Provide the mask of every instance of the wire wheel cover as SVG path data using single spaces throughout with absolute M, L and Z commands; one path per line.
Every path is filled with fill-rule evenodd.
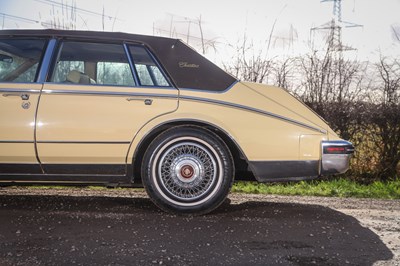
M 205 147 L 195 142 L 180 142 L 170 147 L 162 156 L 158 165 L 158 170 L 159 178 L 165 190 L 170 194 L 179 200 L 187 201 L 197 199 L 207 194 L 208 191 L 212 188 L 217 176 L 216 167 L 217 164 L 215 159 Z

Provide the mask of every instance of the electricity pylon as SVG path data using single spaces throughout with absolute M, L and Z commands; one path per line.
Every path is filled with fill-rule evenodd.
M 321 3 L 328 2 L 333 2 L 333 16 L 331 20 L 324 24 L 318 27 L 311 28 L 311 31 L 318 30 L 330 30 L 327 38 L 327 42 L 329 49 L 333 49 L 335 51 L 340 51 L 354 50 L 356 49 L 349 46 L 343 44 L 342 39 L 342 29 L 345 28 L 358 27 L 362 27 L 362 25 L 350 22 L 344 21 L 342 19 L 342 0 L 321 0 Z

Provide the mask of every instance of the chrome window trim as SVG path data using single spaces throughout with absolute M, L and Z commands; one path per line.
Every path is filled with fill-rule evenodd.
M 23 85 L 30 85 L 35 84 L 35 86 L 37 82 L 20 82 L 4 81 L 0 81 L 0 85 L 5 84 L 17 84 L 22 86 Z
M 106 87 L 125 88 L 144 89 L 161 89 L 159 90 L 166 89 L 173 89 L 178 90 L 178 89 L 174 87 L 170 87 L 150 86 L 140 86 L 134 85 L 136 86 L 120 85 L 100 84 L 85 84 L 73 83 L 53 82 L 47 82 L 44 84 L 56 85 L 60 85 L 68 87 L 70 86 L 74 87 L 78 86 L 91 87 Z
M 168 94 L 146 93 L 124 92 L 108 92 L 98 91 L 76 90 L 78 91 L 72 90 L 53 90 L 45 89 L 41 92 L 47 94 L 73 94 L 82 95 L 103 96 L 114 96 L 119 97 L 117 96 L 128 97 L 142 97 L 163 98 L 170 98 L 176 100 L 178 99 L 178 95 L 174 94 Z M 171 89 L 174 89 L 173 93 L 176 93 L 176 91 L 172 86 Z
M 123 43 L 123 45 L 126 57 L 127 57 L 128 61 L 131 71 L 132 74 L 135 82 L 135 86 L 140 86 L 140 84 L 137 72 L 136 71 L 136 67 L 135 69 L 134 64 L 131 55 L 129 51 L 129 48 L 127 44 L 125 43 Z
M 0 144 L 8 144 L 6 143 L 19 144 L 17 143 L 22 144 L 32 144 L 36 143 L 34 141 L 26 140 L 0 140 Z
M 49 70 L 51 66 L 51 63 L 53 55 L 57 42 L 58 41 L 54 39 L 50 39 L 48 42 L 40 67 L 38 74 L 37 83 L 43 83 L 46 81 Z
M 40 90 L 30 89 L 20 89 L 4 88 L 0 88 L 0 93 L 24 93 L 39 94 L 40 92 Z M 31 82 L 30 84 L 32 84 Z
M 119 144 L 123 145 L 130 144 L 130 141 L 60 141 L 54 140 L 56 141 L 51 140 L 53 141 L 38 141 L 35 143 L 40 144 Z

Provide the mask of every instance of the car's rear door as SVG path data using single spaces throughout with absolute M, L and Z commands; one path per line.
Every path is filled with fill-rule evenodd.
M 8 180 L 12 179 L 10 174 L 42 174 L 36 155 L 34 135 L 35 127 L 35 119 L 36 109 L 42 84 L 36 82 L 38 76 L 40 61 L 44 52 L 47 41 L 43 39 L 27 38 L 17 38 L 8 38 L 0 39 L 0 180 Z
M 172 87 L 149 52 L 144 46 L 119 43 L 107 43 L 91 41 L 66 40 L 60 43 L 58 54 L 48 80 L 44 85 L 37 114 L 37 128 L 36 133 L 38 154 L 44 170 L 46 174 L 69 175 L 88 175 L 86 181 L 95 180 L 102 175 L 125 175 L 127 171 L 127 154 L 130 144 L 136 133 L 142 126 L 155 117 L 176 110 L 178 103 L 178 90 Z

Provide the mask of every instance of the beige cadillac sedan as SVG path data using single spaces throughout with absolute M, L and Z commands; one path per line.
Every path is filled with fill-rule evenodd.
M 181 41 L 175 39 L 118 33 L 42 30 L 2 30 L 0 34 L 0 183 L 55 183 L 100 184 L 117 186 L 143 184 L 154 203 L 162 209 L 171 212 L 204 214 L 216 208 L 225 200 L 234 180 L 244 178 L 265 182 L 301 180 L 328 174 L 343 173 L 348 169 L 350 157 L 354 149 L 351 143 L 340 139 L 319 116 L 281 88 L 239 81 L 197 53 Z

